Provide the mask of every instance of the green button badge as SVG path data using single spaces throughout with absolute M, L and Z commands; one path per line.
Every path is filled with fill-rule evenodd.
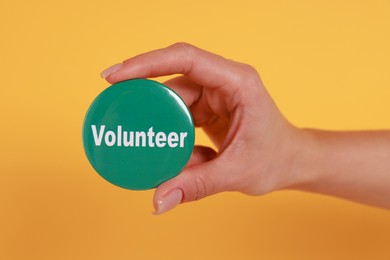
M 151 80 L 141 79 L 133 79 L 114 84 L 102 92 L 92 103 L 86 115 L 83 126 L 83 143 L 85 152 L 93 168 L 105 179 L 113 184 L 127 189 L 140 190 L 153 188 L 179 174 L 190 158 L 194 145 L 194 125 L 190 112 L 181 98 L 173 91 L 162 84 Z

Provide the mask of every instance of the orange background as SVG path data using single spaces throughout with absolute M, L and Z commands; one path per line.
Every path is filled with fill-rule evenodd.
M 129 0 L 93 1 L 10 1 L 0 0 L 0 61 L 1 83 L 0 106 L 1 125 L 0 176 L 0 259 L 283 259 L 390 259 L 390 212 L 329 197 L 293 191 L 277 192 L 260 197 L 251 197 L 236 193 L 224 193 L 182 206 L 163 216 L 152 216 L 152 191 L 135 192 L 118 188 L 106 182 L 93 171 L 84 154 L 81 142 L 81 127 L 84 115 L 90 103 L 108 84 L 98 77 L 101 70 L 134 55 L 180 41 L 185 41 L 230 58 L 251 64 L 258 69 L 270 93 L 286 117 L 298 126 L 331 129 L 390 129 L 390 0 L 356 1 L 247 1 L 177 1 L 133 1 Z M 210 144 L 204 135 L 198 130 L 197 143 Z

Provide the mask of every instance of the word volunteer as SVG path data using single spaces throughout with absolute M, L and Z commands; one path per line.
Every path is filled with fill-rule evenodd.
M 186 132 L 171 132 L 167 135 L 166 133 L 162 132 L 157 132 L 157 134 L 153 131 L 153 127 L 149 127 L 148 132 L 140 131 L 122 131 L 122 126 L 118 124 L 116 133 L 110 130 L 105 132 L 106 125 L 101 125 L 98 129 L 95 125 L 91 125 L 91 127 L 95 145 L 97 146 L 101 146 L 103 139 L 106 146 L 114 146 L 116 143 L 116 146 L 133 147 L 156 147 L 161 148 L 167 145 L 171 148 L 180 147 L 180 148 L 184 147 L 185 139 L 189 134 Z

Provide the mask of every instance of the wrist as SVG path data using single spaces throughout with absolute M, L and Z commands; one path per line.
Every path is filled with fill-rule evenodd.
M 285 171 L 287 175 L 286 181 L 281 189 L 296 189 L 300 190 L 312 185 L 314 185 L 319 178 L 318 166 L 318 162 L 321 157 L 321 146 L 318 138 L 314 130 L 308 129 L 300 129 L 294 127 L 292 137 L 289 138 L 290 140 L 288 155 L 288 167 Z

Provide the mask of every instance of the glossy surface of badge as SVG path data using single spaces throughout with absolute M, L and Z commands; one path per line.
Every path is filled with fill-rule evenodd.
M 190 158 L 194 145 L 194 125 L 190 112 L 179 96 L 169 88 L 157 82 L 144 79 L 134 79 L 117 83 L 104 90 L 92 103 L 85 117 L 82 136 L 85 153 L 93 167 L 104 179 L 120 187 L 135 190 L 140 190 L 153 188 L 179 174 Z

